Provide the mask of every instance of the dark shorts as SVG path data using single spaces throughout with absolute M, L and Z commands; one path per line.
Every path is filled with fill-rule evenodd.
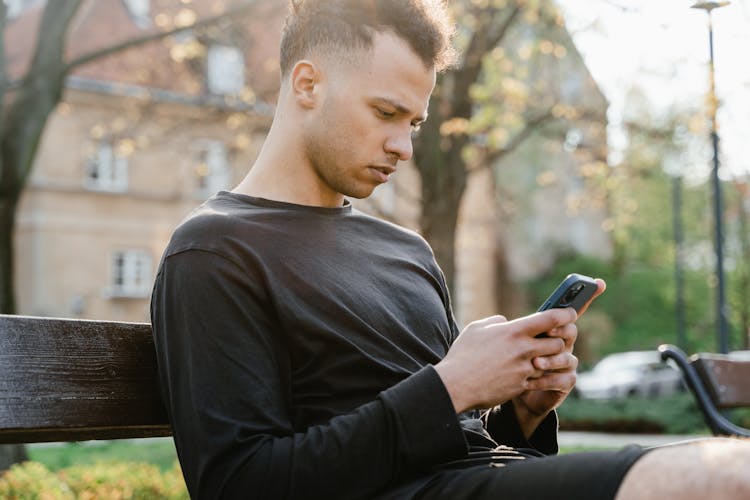
M 431 476 L 428 482 L 417 492 L 401 490 L 402 496 L 393 490 L 386 498 L 412 498 L 422 500 L 467 500 L 504 499 L 521 500 L 526 499 L 541 500 L 550 499 L 601 500 L 614 499 L 622 480 L 632 465 L 649 450 L 636 446 L 629 446 L 620 450 L 608 451 L 584 452 L 512 461 L 500 467 L 485 465 L 480 465 L 464 468 L 442 470 Z
M 441 472 L 432 479 L 415 498 L 426 500 L 436 499 L 467 500 L 497 499 L 504 498 L 517 500 L 526 499 L 542 500 L 547 499 L 561 500 L 566 499 L 584 500 L 588 499 L 597 500 L 614 499 L 623 478 L 634 462 L 647 451 L 637 446 L 630 446 L 617 451 L 582 452 L 509 462 L 503 467 L 487 466 Z

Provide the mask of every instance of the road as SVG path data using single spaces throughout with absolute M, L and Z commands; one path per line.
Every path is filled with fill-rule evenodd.
M 688 440 L 697 439 L 704 437 L 709 437 L 709 435 L 678 435 L 656 434 L 617 434 L 593 432 L 588 432 L 560 431 L 558 438 L 559 445 L 562 447 L 574 447 L 579 446 L 597 448 L 618 448 L 631 444 L 638 444 L 645 447 L 656 446 Z

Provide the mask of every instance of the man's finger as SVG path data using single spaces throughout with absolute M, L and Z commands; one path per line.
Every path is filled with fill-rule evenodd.
M 547 372 L 541 377 L 527 380 L 527 390 L 554 391 L 569 392 L 575 384 L 576 380 L 575 372 Z
M 579 317 L 586 311 L 591 303 L 600 295 L 606 290 L 606 282 L 600 278 L 596 278 L 595 280 L 598 286 L 597 291 L 593 295 L 591 299 L 581 308 L 578 314 Z
M 524 332 L 530 337 L 534 337 L 541 333 L 547 332 L 557 327 L 572 323 L 576 321 L 577 315 L 574 309 L 570 308 L 558 308 L 539 312 L 503 323 L 502 324 L 508 327 L 513 327 Z
M 535 368 L 545 371 L 575 371 L 578 365 L 578 358 L 569 352 L 565 352 L 544 357 L 533 358 L 532 363 Z
M 575 323 L 570 323 L 565 325 L 555 328 L 547 332 L 547 336 L 551 337 L 560 338 L 564 341 L 567 347 L 572 350 L 572 347 L 577 339 L 577 327 Z
M 559 338 L 550 338 L 543 338 L 535 339 L 532 345 L 532 352 L 529 353 L 529 356 L 532 360 L 542 358 L 554 356 L 560 354 L 565 348 L 565 343 Z

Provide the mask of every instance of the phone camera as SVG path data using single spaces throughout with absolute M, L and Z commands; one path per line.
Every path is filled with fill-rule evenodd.
M 561 301 L 561 305 L 565 307 L 569 305 L 578 295 L 585 286 L 583 283 L 579 283 L 574 286 L 570 288 Z

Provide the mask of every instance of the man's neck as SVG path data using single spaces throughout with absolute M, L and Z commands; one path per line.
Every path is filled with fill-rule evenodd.
M 290 150 L 274 152 L 272 144 L 267 141 L 257 160 L 244 179 L 232 191 L 238 193 L 256 197 L 308 206 L 337 207 L 342 206 L 345 198 L 342 194 L 325 191 L 319 188 L 320 184 L 311 168 L 307 166 L 304 159 L 292 154 Z

